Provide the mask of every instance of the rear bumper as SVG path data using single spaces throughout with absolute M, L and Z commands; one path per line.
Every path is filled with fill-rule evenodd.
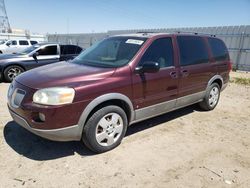
M 0 65 L 0 81 L 4 80 L 3 79 L 3 72 L 2 74 L 3 69 Z
M 20 116 L 11 110 L 9 108 L 9 111 L 14 121 L 21 126 L 27 130 L 39 136 L 50 140 L 57 141 L 78 141 L 81 139 L 81 135 L 80 130 L 78 125 L 76 125 L 64 128 L 54 129 L 49 130 L 37 129 L 31 128 L 30 126 L 25 119 Z
M 227 87 L 228 83 L 227 83 L 223 84 L 223 85 L 221 89 L 222 92 L 226 87 Z

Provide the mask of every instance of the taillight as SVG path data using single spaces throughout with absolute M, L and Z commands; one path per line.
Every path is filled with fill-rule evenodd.
M 232 71 L 232 64 L 234 64 L 230 61 L 228 61 L 228 70 L 231 71 Z

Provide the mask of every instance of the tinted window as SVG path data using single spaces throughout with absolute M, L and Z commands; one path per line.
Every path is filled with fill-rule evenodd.
M 30 41 L 31 45 L 37 44 L 39 42 L 35 41 Z
M 170 38 L 162 38 L 154 41 L 147 50 L 143 56 L 140 62 L 140 65 L 144 63 L 143 62 L 149 61 L 158 62 L 160 65 L 160 67 L 166 67 L 173 66 L 174 64 L 173 52 L 172 39 Z
M 39 55 L 57 55 L 57 46 L 55 45 L 51 46 L 48 46 L 39 50 L 38 51 Z
M 17 41 L 13 40 L 8 42 L 7 41 L 6 45 L 17 45 Z
M 81 47 L 77 46 L 76 47 L 76 54 L 80 54 L 81 53 L 83 49 Z
M 19 45 L 29 45 L 28 41 L 24 40 L 20 40 L 19 43 Z
M 82 49 L 80 47 L 72 45 L 62 45 L 60 46 L 61 52 L 61 54 L 65 55 L 70 54 L 79 54 L 80 53 Z
M 228 56 L 228 51 L 225 45 L 221 40 L 214 38 L 208 38 L 208 41 L 215 60 L 228 60 L 229 54 Z
M 182 66 L 195 64 L 204 63 L 208 62 L 208 53 L 205 45 L 205 41 L 201 37 L 185 36 L 178 36 L 177 39 L 178 44 L 180 52 L 180 63 Z

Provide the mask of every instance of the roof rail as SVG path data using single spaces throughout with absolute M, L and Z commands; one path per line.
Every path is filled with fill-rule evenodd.
M 157 33 L 159 32 L 151 31 L 139 31 L 135 33 L 141 34 L 139 33 L 146 33 L 144 34 L 151 33 Z
M 175 33 L 181 34 L 181 33 L 185 34 L 189 34 L 200 35 L 205 35 L 213 37 L 216 37 L 216 35 L 205 33 L 192 32 L 182 31 L 175 31 Z

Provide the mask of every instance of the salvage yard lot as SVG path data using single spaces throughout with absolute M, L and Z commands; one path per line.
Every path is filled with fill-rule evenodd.
M 200 111 L 196 105 L 175 111 L 131 126 L 128 130 L 127 135 L 119 147 L 107 153 L 96 155 L 89 151 L 79 142 L 70 142 L 64 143 L 48 141 L 28 132 L 13 122 L 7 110 L 6 101 L 7 90 L 9 84 L 0 83 L 0 187 L 120 187 L 250 187 L 250 86 L 240 85 L 231 82 L 222 95 L 219 103 L 214 111 L 208 112 Z

